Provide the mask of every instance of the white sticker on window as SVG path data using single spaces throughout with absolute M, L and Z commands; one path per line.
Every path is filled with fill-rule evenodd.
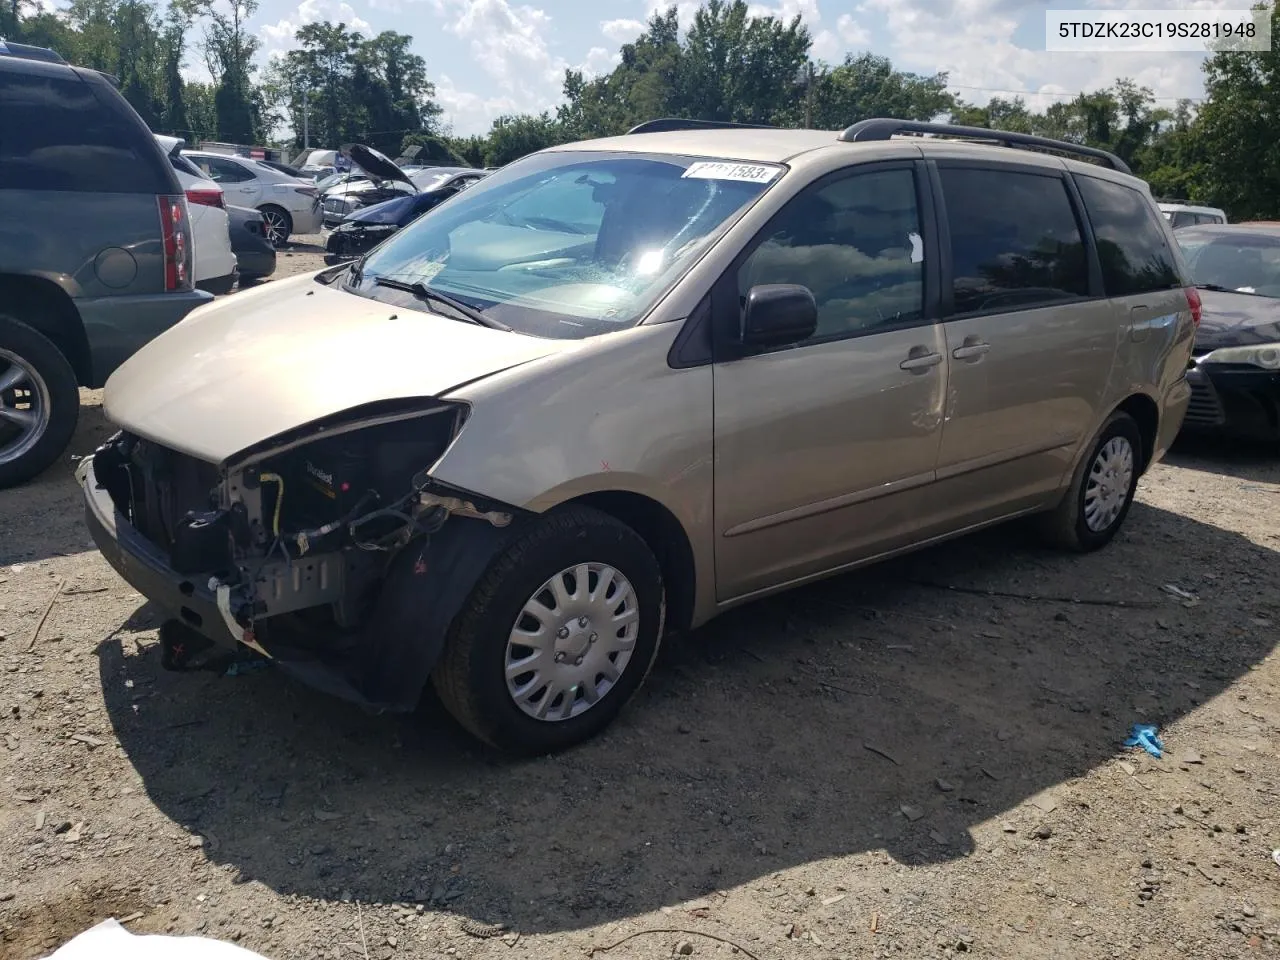
M 924 251 L 922 237 L 918 234 L 913 232 L 909 234 L 909 239 L 911 246 L 910 263 L 921 263 L 924 259 Z
M 693 162 L 682 175 L 683 178 L 726 180 L 751 182 L 767 184 L 777 177 L 781 171 L 779 167 L 770 165 L 712 161 Z

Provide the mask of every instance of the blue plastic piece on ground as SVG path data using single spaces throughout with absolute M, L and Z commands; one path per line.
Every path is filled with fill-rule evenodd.
M 1130 735 L 1123 743 L 1128 747 L 1140 747 L 1153 756 L 1159 759 L 1162 755 L 1163 744 L 1157 735 L 1157 726 L 1151 725 L 1135 724 L 1132 728 Z

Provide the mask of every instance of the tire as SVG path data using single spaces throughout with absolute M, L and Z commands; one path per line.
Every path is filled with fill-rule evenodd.
M 52 464 L 67 447 L 75 430 L 79 413 L 79 395 L 77 378 L 69 362 L 55 344 L 35 329 L 12 316 L 0 313 L 0 489 L 15 486 L 36 476 Z M 33 428 L 17 426 L 14 422 L 15 414 L 36 413 L 36 424 Z
M 1137 424 L 1128 414 L 1118 411 L 1112 414 L 1103 425 L 1087 454 L 1076 469 L 1071 486 L 1058 507 L 1041 518 L 1041 535 L 1050 545 L 1076 552 L 1088 552 L 1099 549 L 1109 543 L 1123 523 L 1132 504 L 1139 476 L 1143 447 L 1142 436 Z M 1127 451 L 1128 477 L 1126 485 L 1121 475 L 1119 486 L 1123 487 L 1123 501 L 1107 497 L 1108 477 L 1100 471 L 1106 470 L 1108 459 L 1113 467 L 1121 467 L 1125 461 Z
M 559 751 L 587 740 L 611 723 L 643 682 L 657 657 L 666 606 L 659 564 L 645 543 L 632 529 L 594 508 L 575 507 L 537 519 L 493 561 L 452 624 L 442 657 L 431 679 L 443 705 L 469 733 L 499 749 L 517 755 L 538 755 Z M 517 626 L 531 632 L 539 620 L 521 613 L 540 596 L 548 622 L 541 625 L 541 650 L 509 643 Z M 613 575 L 593 618 L 576 618 L 605 577 L 602 566 L 613 570 L 631 585 L 630 606 Z M 611 637 L 599 625 L 610 612 L 635 613 L 634 627 L 622 626 Z M 514 676 L 509 690 L 506 669 L 508 658 L 540 657 L 528 670 Z M 587 591 L 563 574 L 589 564 Z M 540 588 L 558 576 L 565 595 L 564 604 Z M 602 689 L 609 678 L 592 667 L 604 668 L 605 660 L 614 665 L 616 678 Z M 543 708 L 549 718 L 539 719 L 529 713 Z M 536 685 L 548 683 L 539 698 Z M 627 644 L 628 631 L 630 651 L 616 649 Z
M 258 208 L 264 219 L 264 230 L 267 238 L 273 247 L 279 248 L 286 244 L 292 232 L 293 227 L 291 215 L 282 208 L 272 204 Z

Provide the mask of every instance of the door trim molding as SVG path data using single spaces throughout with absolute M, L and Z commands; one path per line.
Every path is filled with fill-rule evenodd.
M 964 461 L 936 469 L 936 479 L 940 481 L 1038 454 L 1060 449 L 1074 449 L 1080 439 L 1062 433 L 1046 440 L 1025 444 L 1016 448 L 1001 450 L 985 456 Z
M 927 485 L 935 480 L 935 472 L 929 471 L 881 484 L 877 486 L 800 506 L 738 524 L 726 530 L 722 535 L 726 538 L 735 537 L 829 512 L 882 497 Z

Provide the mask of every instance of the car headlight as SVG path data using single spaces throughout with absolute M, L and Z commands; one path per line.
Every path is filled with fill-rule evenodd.
M 1199 358 L 1199 363 L 1228 364 L 1243 364 L 1255 366 L 1267 370 L 1280 370 L 1280 343 L 1258 344 L 1260 345 L 1218 348 Z

